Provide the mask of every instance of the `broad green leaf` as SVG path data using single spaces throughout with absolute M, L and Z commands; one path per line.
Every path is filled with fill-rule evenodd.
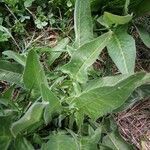
M 4 70 L 17 73 L 20 74 L 22 74 L 23 70 L 23 67 L 21 65 L 11 62 L 3 60 L 0 60 L 0 69 L 3 70 Z
M 123 105 L 115 110 L 114 109 L 115 114 L 116 112 L 120 112 L 128 109 L 133 107 L 134 104 L 139 101 L 143 101 L 150 96 L 150 89 L 149 91 L 150 87 L 150 84 L 145 84 L 141 86 L 136 89 L 132 94 L 126 101 Z
M 98 57 L 100 53 L 108 43 L 109 39 L 110 40 L 112 32 L 111 31 L 95 39 L 90 42 L 85 44 L 75 51 L 72 56 L 71 61 L 69 63 L 62 67 L 62 71 L 65 73 L 69 74 L 71 78 L 72 78 L 77 81 L 81 83 L 83 83 L 87 81 L 87 71 L 88 67 L 90 67 Z
M 47 143 L 43 144 L 41 150 L 49 150 L 47 149 L 54 150 L 77 150 L 78 148 L 73 138 L 70 136 L 68 135 L 58 134 L 56 135 L 50 135 L 49 137 L 49 141 Z
M 79 116 L 80 119 L 80 114 L 84 114 L 87 115 L 93 119 L 97 119 L 102 116 L 108 113 L 110 113 L 114 110 L 121 106 L 127 99 L 135 89 L 139 86 L 141 85 L 137 84 L 144 78 L 145 74 L 144 73 L 140 73 L 131 76 L 121 81 L 115 85 L 113 86 L 105 86 L 101 87 L 96 86 L 95 88 L 93 87 L 92 89 L 83 91 L 80 95 L 72 98 L 69 98 L 68 101 L 72 105 L 77 108 L 77 117 Z
M 12 149 L 17 150 L 34 150 L 33 146 L 31 144 L 26 138 L 22 137 L 23 138 L 16 138 L 12 146 L 13 146 Z
M 14 83 L 20 86 L 22 86 L 22 81 L 21 83 L 22 77 L 22 73 L 23 69 L 20 65 L 6 61 L 0 61 L 0 80 L 5 81 L 12 83 Z
M 114 86 L 125 79 L 126 79 L 131 75 L 115 75 L 117 76 L 112 76 L 104 77 L 99 79 L 95 79 L 90 81 L 84 85 L 84 91 L 88 91 L 93 89 L 97 87 L 110 86 Z
M 12 124 L 11 129 L 11 131 L 14 137 L 15 137 L 20 133 L 26 130 L 32 126 L 32 125 L 36 124 L 41 121 L 42 116 L 44 108 L 46 107 L 47 103 L 45 102 L 37 102 L 35 103 L 34 103 L 20 119 Z
M 111 149 L 112 150 L 130 150 L 134 149 L 133 146 L 132 146 L 125 141 L 120 135 L 117 131 L 113 131 L 112 133 L 109 133 L 103 138 L 102 145 L 104 145 Z M 100 149 L 107 150 L 107 148 L 106 148 L 102 148 Z
M 42 83 L 47 85 L 47 81 L 42 65 L 40 63 L 39 58 L 36 52 L 32 49 L 33 50 L 30 50 L 28 54 L 25 68 L 23 76 L 23 80 L 25 85 L 28 89 L 37 88 L 35 89 L 40 89 L 40 87 Z
M 17 73 L 5 70 L 0 69 L 0 80 L 9 82 L 10 83 L 15 83 L 16 85 L 23 86 L 21 81 L 22 79 L 22 75 Z
M 61 110 L 61 105 L 58 98 L 57 97 L 48 87 L 43 84 L 41 86 L 41 91 L 42 99 L 47 102 L 49 102 L 49 103 L 46 107 L 44 113 L 44 119 L 46 124 L 47 124 L 51 121 L 52 117 L 55 113 L 59 113 Z
M 103 19 L 106 24 L 110 26 L 114 24 L 119 24 L 120 25 L 128 23 L 130 20 L 131 22 L 132 16 L 133 15 L 120 16 L 112 14 L 108 12 L 104 12 Z
M 15 52 L 8 50 L 9 51 L 5 51 L 4 50 L 3 55 L 5 55 L 9 58 L 7 59 L 13 59 L 14 60 L 23 66 L 25 66 L 26 58 L 23 56 Z
M 127 33 L 126 28 L 127 27 L 120 27 L 115 30 L 110 41 L 109 42 L 107 46 L 108 52 L 110 56 L 118 68 L 121 73 L 124 74 L 130 74 L 134 73 L 135 63 L 136 55 L 136 51 L 135 42 L 133 38 Z
M 145 45 L 149 48 L 150 48 L 150 33 L 147 31 L 145 31 L 147 30 L 141 27 L 137 27 L 138 31 L 139 34 L 141 39 Z
M 75 26 L 74 24 L 75 34 L 75 47 L 77 48 L 93 39 L 93 25 L 91 13 L 90 2 L 91 4 L 90 0 L 76 0 L 74 16 L 74 22 Z

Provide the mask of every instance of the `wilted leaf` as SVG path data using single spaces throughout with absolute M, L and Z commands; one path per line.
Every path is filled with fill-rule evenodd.
M 134 72 L 135 65 L 136 53 L 135 41 L 134 40 L 128 33 L 127 35 L 126 27 L 120 27 L 115 30 L 110 41 L 109 42 L 107 46 L 108 52 L 110 56 L 122 74 L 133 74 Z
M 112 32 L 111 31 L 95 39 L 90 42 L 85 44 L 75 51 L 72 56 L 71 60 L 68 64 L 61 68 L 64 73 L 68 73 L 73 79 L 79 81 L 77 82 L 83 83 L 87 81 L 87 68 L 91 66 L 98 57 L 100 53 L 107 44 L 111 37 Z

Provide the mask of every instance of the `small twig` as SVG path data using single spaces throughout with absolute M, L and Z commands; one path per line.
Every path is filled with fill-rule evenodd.
M 15 19 L 16 20 L 18 21 L 17 17 L 15 15 L 7 5 L 5 3 L 5 6 Z

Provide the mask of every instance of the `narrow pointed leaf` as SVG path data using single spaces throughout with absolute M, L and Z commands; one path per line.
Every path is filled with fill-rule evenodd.
M 145 31 L 147 30 L 141 27 L 137 27 L 138 31 L 139 34 L 141 39 L 145 45 L 149 48 L 150 48 L 150 33 L 147 31 Z
M 55 113 L 59 113 L 61 110 L 61 105 L 58 98 L 57 97 L 48 87 L 43 84 L 41 86 L 41 91 L 42 99 L 47 102 L 49 102 L 49 103 L 46 107 L 44 113 L 44 119 L 46 124 L 47 124 L 51 121 L 52 117 Z
M 133 38 L 128 34 L 125 27 L 120 27 L 115 30 L 110 41 L 109 42 L 107 46 L 108 52 L 110 56 L 122 74 L 130 74 L 134 73 L 135 63 L 136 55 L 136 51 L 135 42 Z
M 9 51 L 5 51 L 4 50 L 3 55 L 5 55 L 9 58 L 7 59 L 13 59 L 14 60 L 23 66 L 25 66 L 26 59 L 25 56 L 23 56 L 15 52 L 8 50 Z
M 33 125 L 34 125 L 39 122 L 40 122 L 42 117 L 43 111 L 46 106 L 49 103 L 44 102 L 40 103 L 41 102 L 37 102 L 33 104 L 27 111 L 24 115 L 23 117 L 22 117 L 17 121 L 13 123 L 11 127 L 11 131 L 15 138 L 19 133 L 20 133 L 26 130 Z
M 35 89 L 40 89 L 40 87 L 42 83 L 47 84 L 47 80 L 42 66 L 40 63 L 39 58 L 36 52 L 33 49 L 29 51 L 27 59 L 25 68 L 23 76 L 23 80 L 25 85 L 28 89 L 37 88 Z
M 108 43 L 109 39 L 110 40 L 112 32 L 107 32 L 109 33 L 104 34 L 101 36 L 95 39 L 90 42 L 85 44 L 82 46 L 77 50 L 76 50 L 72 56 L 71 60 L 68 64 L 61 68 L 64 73 L 68 73 L 73 79 L 79 81 L 77 82 L 83 83 L 87 81 L 87 71 L 88 67 L 90 67 L 98 57 L 100 53 Z
M 14 83 L 20 86 L 22 86 L 22 82 L 21 84 L 22 78 L 22 73 L 23 69 L 20 65 L 6 61 L 0 61 L 0 80 L 9 82 L 10 83 Z
M 51 51 L 50 60 L 49 59 L 48 63 L 50 66 L 53 62 L 54 63 L 55 60 L 60 57 L 60 56 L 66 47 L 69 42 L 69 39 L 68 38 L 64 38 L 66 39 L 62 39 L 54 48 L 53 47 Z
M 127 22 L 131 21 L 132 17 L 132 15 L 120 16 L 112 14 L 108 12 L 105 12 L 103 16 L 103 19 L 106 24 L 110 26 L 114 24 L 120 24 L 118 25 L 129 23 Z
M 78 109 L 77 114 L 79 117 L 80 119 L 80 113 L 83 114 L 87 115 L 93 119 L 96 119 L 108 113 L 110 113 L 115 109 L 121 106 L 127 99 L 135 89 L 136 88 L 141 85 L 137 84 L 143 79 L 145 75 L 144 73 L 140 73 L 140 74 L 133 75 L 125 79 L 113 86 L 105 86 L 101 87 L 96 86 L 95 88 L 93 87 L 87 91 L 88 90 L 83 91 L 81 94 L 81 95 L 71 98 L 68 101 L 72 104 Z
M 77 48 L 86 43 L 90 41 L 93 37 L 93 24 L 92 20 L 90 4 L 92 2 L 89 0 L 76 0 L 74 16 L 75 28 L 74 26 L 75 30 L 75 34 L 76 38 L 75 43 L 75 47 L 77 47 Z

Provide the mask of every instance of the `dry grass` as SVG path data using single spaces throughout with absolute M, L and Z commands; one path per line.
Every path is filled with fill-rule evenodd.
M 137 103 L 131 108 L 125 111 L 118 113 L 117 118 L 116 116 L 116 121 L 119 127 L 119 129 L 124 139 L 129 142 L 134 144 L 137 148 L 137 149 L 142 150 L 150 150 L 150 99 L 146 99 L 143 103 L 143 101 Z

